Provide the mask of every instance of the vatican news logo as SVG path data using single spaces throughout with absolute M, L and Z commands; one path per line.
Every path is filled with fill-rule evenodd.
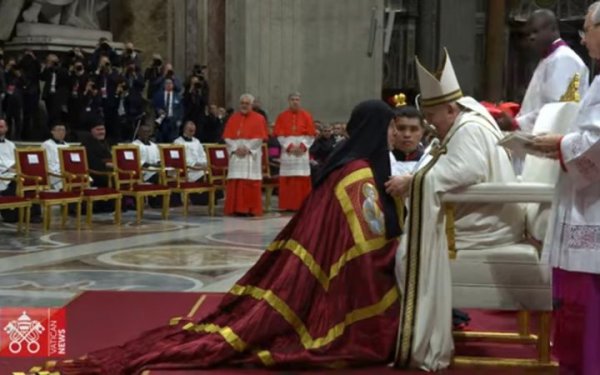
M 66 322 L 64 308 L 13 308 L 0 308 L 0 356 L 5 357 L 60 357 L 66 355 Z

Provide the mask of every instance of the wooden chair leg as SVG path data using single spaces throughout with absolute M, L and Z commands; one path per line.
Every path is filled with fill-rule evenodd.
M 76 203 L 76 226 L 77 230 L 80 230 L 81 228 L 81 216 L 82 202 L 81 200 Z
M 19 234 L 22 230 L 24 215 L 24 207 L 19 207 L 18 210 L 18 217 L 17 228 L 17 232 L 19 232 Z
M 48 231 L 50 229 L 51 219 L 51 206 L 46 204 L 44 204 L 43 211 L 43 223 L 44 231 Z
M 68 204 L 64 204 L 64 203 L 60 205 L 61 211 L 61 229 L 64 229 L 66 224 L 68 213 Z
M 181 195 L 183 200 L 183 207 L 184 217 L 186 217 L 186 219 L 188 215 L 189 203 L 189 195 L 187 191 L 183 191 Z M 163 202 L 163 208 L 164 206 L 164 200 Z
M 139 224 L 141 223 L 141 220 L 143 212 L 143 208 L 144 200 L 142 196 L 138 195 L 136 197 L 136 223 Z
M 524 336 L 528 336 L 530 333 L 530 315 L 529 311 L 519 311 L 517 316 L 518 324 L 518 329 L 519 335 Z
M 91 227 L 92 223 L 93 206 L 93 202 L 91 198 L 88 198 L 86 201 L 86 223 L 88 227 Z
M 116 225 L 120 225 L 121 223 L 121 219 L 122 201 L 122 197 L 119 197 L 115 199 L 115 207 L 114 222 Z
M 209 191 L 209 208 L 208 206 L 210 216 L 214 216 L 215 214 L 215 205 L 216 195 L 216 191 L 217 190 L 213 189 Z
M 25 208 L 25 232 L 28 233 L 29 233 L 30 226 L 31 212 L 31 205 L 30 205 Z
M 163 220 L 167 220 L 168 219 L 169 205 L 170 197 L 170 193 L 166 193 L 168 194 L 163 194 L 162 214 L 162 218 Z M 184 202 L 184 207 L 187 203 L 187 198 L 185 204 Z M 186 211 L 187 211 L 187 208 L 184 208 Z M 186 198 L 186 196 L 183 197 Z
M 551 318 L 551 312 L 543 311 L 540 316 L 538 342 L 538 359 L 540 363 L 547 364 L 551 362 L 550 347 Z

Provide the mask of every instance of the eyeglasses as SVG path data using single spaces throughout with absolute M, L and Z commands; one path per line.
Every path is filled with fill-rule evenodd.
M 581 39 L 584 39 L 587 33 L 589 33 L 591 30 L 592 29 L 600 25 L 600 24 L 594 24 L 594 25 L 588 28 L 584 28 L 583 30 L 578 30 L 578 34 Z

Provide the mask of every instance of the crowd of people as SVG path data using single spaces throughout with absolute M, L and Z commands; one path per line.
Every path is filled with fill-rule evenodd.
M 157 119 L 157 141 L 170 142 L 177 138 L 181 125 L 187 121 L 193 121 L 197 127 L 196 136 L 204 142 L 219 142 L 227 114 L 227 110 L 209 102 L 208 67 L 197 63 L 187 77 L 180 77 L 173 71 L 173 66 L 157 54 L 153 55 L 152 63 L 143 70 L 141 56 L 132 43 L 127 43 L 123 52 L 119 53 L 111 47 L 106 39 L 100 39 L 97 47 L 92 54 L 84 54 L 80 48 L 74 48 L 61 57 L 52 53 L 40 59 L 32 50 L 26 50 L 20 58 L 6 57 L 0 50 L 0 97 L 2 102 L 0 114 L 6 120 L 10 130 L 10 138 L 14 140 L 40 140 L 49 135 L 52 126 L 59 123 L 67 126 L 70 140 L 80 140 L 79 134 L 88 130 L 95 118 L 102 117 L 107 129 L 107 136 L 117 142 L 132 141 L 136 127 L 145 117 Z

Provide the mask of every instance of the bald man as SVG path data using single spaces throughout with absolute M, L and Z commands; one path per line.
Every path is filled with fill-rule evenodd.
M 526 92 L 520 112 L 514 119 L 507 116 L 501 121 L 500 125 L 503 130 L 519 128 L 524 131 L 531 132 L 541 108 L 546 104 L 560 101 L 574 75 L 580 74 L 580 93 L 582 97 L 588 87 L 589 75 L 588 69 L 580 57 L 561 39 L 558 21 L 554 13 L 546 9 L 541 9 L 532 13 L 528 20 L 529 38 L 533 50 L 541 59 L 535 70 Z

